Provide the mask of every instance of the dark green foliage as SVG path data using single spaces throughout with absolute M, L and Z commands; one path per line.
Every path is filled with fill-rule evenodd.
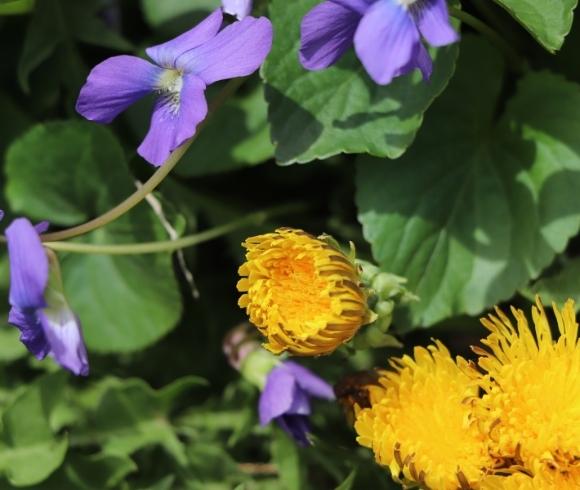
M 396 313 L 393 328 L 406 348 L 367 350 L 354 354 L 344 348 L 331 357 L 300 361 L 333 384 L 350 372 L 367 369 L 434 337 L 445 339 L 459 355 L 478 339 L 477 317 L 499 301 L 522 304 L 539 292 L 546 302 L 580 296 L 580 71 L 578 65 L 580 25 L 571 30 L 575 0 L 506 0 L 465 2 L 464 9 L 497 27 L 525 60 L 523 72 L 508 62 L 497 48 L 464 24 L 459 45 L 431 51 L 436 67 L 430 84 L 414 73 L 382 88 L 371 82 L 352 52 L 327 71 L 307 72 L 298 64 L 299 21 L 317 0 L 263 0 L 256 8 L 268 8 L 276 32 L 273 51 L 259 74 L 250 77 L 205 126 L 193 146 L 154 196 L 114 223 L 75 240 L 82 243 L 119 244 L 167 240 L 169 227 L 177 237 L 195 233 L 260 210 L 288 203 L 304 204 L 303 210 L 183 252 L 183 257 L 167 254 L 125 256 L 60 254 L 68 300 L 81 318 L 91 363 L 91 377 L 81 380 L 59 370 L 51 360 L 36 361 L 21 347 L 16 329 L 0 321 L 0 490 L 23 487 L 39 490 L 231 490 L 384 490 L 399 488 L 374 461 L 370 452 L 357 446 L 354 433 L 337 403 L 315 403 L 312 421 L 314 446 L 300 449 L 277 426 L 260 427 L 257 415 L 258 392 L 228 365 L 221 349 L 225 332 L 246 318 L 237 306 L 236 271 L 243 257 L 240 242 L 247 236 L 285 225 L 333 235 L 342 243 L 353 241 L 361 258 L 374 259 L 384 270 L 405 276 L 421 300 Z M 53 230 L 76 225 L 100 215 L 126 198 L 153 172 L 134 152 L 149 124 L 151 99 L 143 100 L 107 128 L 84 121 L 73 111 L 78 91 L 92 65 L 120 53 L 143 55 L 143 48 L 178 35 L 220 4 L 218 0 L 0 0 L 0 145 L 2 230 L 16 215 L 50 222 Z M 0 251 L 0 313 L 7 318 L 8 265 L 4 247 Z M 218 85 L 207 93 L 214 100 L 222 86 Z

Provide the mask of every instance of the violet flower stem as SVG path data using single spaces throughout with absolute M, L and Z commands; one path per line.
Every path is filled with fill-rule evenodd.
M 116 255 L 134 255 L 156 253 L 170 253 L 188 247 L 194 246 L 222 236 L 241 228 L 252 226 L 258 226 L 264 223 L 269 219 L 276 216 L 289 213 L 302 211 L 307 208 L 305 204 L 297 203 L 277 207 L 249 214 L 243 217 L 199 233 L 186 236 L 173 240 L 128 244 L 119 244 L 105 245 L 69 242 L 44 242 L 45 246 L 55 251 L 85 254 Z
M 515 71 L 519 73 L 523 72 L 526 66 L 526 62 L 508 42 L 497 32 L 479 19 L 464 11 L 450 6 L 449 9 L 450 15 L 471 27 L 488 38 L 496 47 L 502 51 L 510 63 L 510 67 Z
M 82 235 L 104 226 L 114 221 L 129 211 L 145 199 L 145 197 L 157 188 L 181 159 L 202 129 L 204 125 L 211 115 L 217 111 L 245 80 L 245 78 L 237 78 L 228 82 L 217 97 L 210 105 L 208 115 L 203 123 L 199 125 L 198 129 L 195 135 L 184 143 L 172 153 L 163 165 L 138 189 L 126 199 L 116 206 L 103 214 L 83 224 L 60 231 L 41 235 L 42 242 L 54 242 L 64 240 Z

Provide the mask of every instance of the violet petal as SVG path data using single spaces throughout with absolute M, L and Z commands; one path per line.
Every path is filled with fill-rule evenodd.
M 303 390 L 297 385 L 294 392 L 294 396 L 291 405 L 286 412 L 287 414 L 302 415 L 311 415 L 311 410 L 310 399 L 307 393 Z
M 88 358 L 80 327 L 79 321 L 75 314 L 68 308 L 62 308 L 55 310 L 49 308 L 43 311 L 38 314 L 46 337 L 50 345 L 51 353 L 58 364 L 77 375 L 87 376 L 89 372 Z
M 358 25 L 362 17 L 360 13 L 332 1 L 326 1 L 316 6 L 305 15 L 301 24 L 301 33 L 300 62 L 306 69 L 313 70 L 323 69 L 333 64 L 352 46 L 355 33 Z
M 239 21 L 246 17 L 250 15 L 252 8 L 252 0 L 222 0 L 223 9 L 225 13 L 235 16 Z
M 200 77 L 208 85 L 217 81 L 232 78 L 246 76 L 258 69 L 271 49 L 273 35 L 271 22 L 265 17 L 258 18 L 247 17 L 242 20 L 229 25 L 220 32 L 214 38 L 182 55 L 177 61 L 177 66 Z
M 208 110 L 204 92 L 206 87 L 205 82 L 193 75 L 184 75 L 182 79 L 182 86 L 179 94 L 165 94 L 160 96 L 154 108 L 149 131 L 138 149 L 138 153 L 150 163 L 156 166 L 162 165 L 172 152 L 188 139 L 194 135 L 198 124 L 205 119 Z
M 341 5 L 357 12 L 363 15 L 373 3 L 374 3 L 378 0 L 331 0 L 333 3 Z
M 296 394 L 297 386 L 294 376 L 287 370 L 282 365 L 273 369 L 268 375 L 264 389 L 260 395 L 259 404 L 259 417 L 261 425 L 266 425 L 274 419 L 281 416 L 289 410 L 292 405 Z
M 21 310 L 41 308 L 46 305 L 44 292 L 48 282 L 49 264 L 46 253 L 37 232 L 32 224 L 26 218 L 19 218 L 12 222 L 5 232 L 7 240 L 10 266 L 10 283 L 9 300 L 11 305 Z
M 417 53 L 417 45 L 420 41 L 419 33 L 410 14 L 395 0 L 378 0 L 363 17 L 356 32 L 354 42 L 357 55 L 374 81 L 379 84 L 385 85 L 391 82 L 393 78 L 407 72 L 403 69 L 412 65 L 413 55 Z
M 10 311 L 8 321 L 11 324 L 16 326 L 20 331 L 20 340 L 35 357 L 40 360 L 44 359 L 50 351 L 50 346 L 44 332 L 44 330 L 38 317 L 38 310 L 22 310 L 14 306 Z
M 420 69 L 424 80 L 430 79 L 433 69 L 433 63 L 430 55 L 428 51 L 422 43 L 418 43 L 416 53 L 414 57 L 413 62 L 414 66 L 409 71 L 415 68 Z
M 420 42 L 416 44 L 413 55 L 407 65 L 401 67 L 395 76 L 397 76 L 411 72 L 416 69 L 420 69 L 424 80 L 429 80 L 433 69 L 433 63 L 429 53 L 423 44 Z
M 285 415 L 280 417 L 276 418 L 276 423 L 289 435 L 301 446 L 305 447 L 310 445 L 310 442 L 307 436 L 310 431 L 309 421 L 307 417 L 303 415 Z
M 459 36 L 450 23 L 449 15 L 446 0 L 421 0 L 411 7 L 410 11 L 421 34 L 429 44 L 436 47 L 443 46 L 459 41 Z
M 46 220 L 44 220 L 34 225 L 34 227 L 36 231 L 39 235 L 44 233 L 47 232 L 50 226 L 50 222 Z
M 333 400 L 335 398 L 334 391 L 331 385 L 308 369 L 292 361 L 285 361 L 282 365 L 293 374 L 300 388 L 310 395 L 316 397 L 329 400 Z
M 109 123 L 119 114 L 132 104 L 155 89 L 156 83 L 163 70 L 145 60 L 132 56 L 122 55 L 109 58 L 94 67 L 91 71 L 85 84 L 81 89 L 76 106 L 77 112 L 87 119 L 101 123 Z
M 159 65 L 166 68 L 175 68 L 175 63 L 178 57 L 187 51 L 203 44 L 211 39 L 218 33 L 223 21 L 223 14 L 221 9 L 217 9 L 193 28 L 186 32 L 169 41 L 146 49 L 147 55 Z

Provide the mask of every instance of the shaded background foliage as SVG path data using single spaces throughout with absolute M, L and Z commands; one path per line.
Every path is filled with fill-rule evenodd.
M 500 0 L 497 6 L 474 0 L 463 7 L 493 23 L 527 60 L 525 72 L 504 59 L 499 51 L 464 25 L 462 44 L 432 51 L 436 65 L 432 81 L 425 84 L 416 72 L 383 88 L 371 83 L 352 54 L 324 72 L 306 72 L 298 64 L 299 20 L 317 0 L 270 0 L 269 15 L 275 25 L 275 47 L 259 75 L 252 76 L 210 121 L 181 163 L 154 196 L 167 221 L 181 235 L 221 224 L 250 212 L 286 203 L 304 203 L 308 210 L 183 252 L 186 266 L 194 274 L 192 283 L 175 257 L 156 255 L 115 257 L 62 254 L 65 285 L 71 304 L 81 317 L 91 360 L 90 379 L 74 379 L 47 361 L 39 364 L 26 354 L 13 327 L 0 327 L 0 488 L 161 489 L 395 488 L 367 451 L 359 448 L 338 405 L 319 404 L 313 418 L 315 448 L 299 449 L 275 427 L 259 428 L 256 413 L 257 392 L 228 367 L 220 349 L 225 332 L 245 318 L 236 305 L 236 270 L 242 259 L 241 239 L 282 224 L 335 235 L 340 241 L 355 241 L 360 256 L 374 259 L 386 270 L 405 276 L 422 300 L 400 313 L 393 327 L 408 347 L 437 335 L 463 355 L 482 332 L 475 318 L 493 304 L 508 300 L 523 304 L 537 292 L 547 301 L 580 296 L 578 254 L 580 162 L 580 74 L 577 61 L 580 33 L 574 29 L 557 56 L 571 23 L 575 2 L 540 0 Z M 151 169 L 134 151 L 147 126 L 151 100 L 142 100 L 107 129 L 81 120 L 74 111 L 75 98 L 91 66 L 121 51 L 143 55 L 145 47 L 180 33 L 219 5 L 217 0 L 3 0 L 0 4 L 0 149 L 3 167 L 0 206 L 8 212 L 5 222 L 18 215 L 51 222 L 54 229 L 82 223 L 114 206 L 151 174 Z M 167 238 L 167 232 L 153 206 L 144 203 L 118 221 L 81 239 L 93 243 L 126 243 Z M 352 354 L 346 351 L 305 363 L 333 383 L 346 373 L 383 364 L 395 350 L 380 349 Z M 7 258 L 1 255 L 0 288 L 6 298 L 8 283 Z

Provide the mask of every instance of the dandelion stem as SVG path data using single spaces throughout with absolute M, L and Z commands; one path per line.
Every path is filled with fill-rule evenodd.
M 208 115 L 203 123 L 198 126 L 196 134 L 175 150 L 158 170 L 138 189 L 126 199 L 116 206 L 103 214 L 83 224 L 60 231 L 41 235 L 42 242 L 53 242 L 67 239 L 82 235 L 111 223 L 129 211 L 142 201 L 149 194 L 159 186 L 171 171 L 179 162 L 199 133 L 204 125 L 212 114 L 216 112 L 224 103 L 237 89 L 243 82 L 246 78 L 240 78 L 229 81 L 217 97 L 210 105 Z
M 222 236 L 241 228 L 261 225 L 271 218 L 279 215 L 302 211 L 307 208 L 305 204 L 295 203 L 249 214 L 243 217 L 199 233 L 186 236 L 173 240 L 128 244 L 119 244 L 105 245 L 70 242 L 44 242 L 45 246 L 55 251 L 85 254 L 116 255 L 133 255 L 157 253 L 170 253 L 188 247 L 194 246 Z
M 450 15 L 468 25 L 488 38 L 496 47 L 502 51 L 510 63 L 510 67 L 515 71 L 519 73 L 524 71 L 527 63 L 518 53 L 500 34 L 478 18 L 460 9 L 450 6 L 449 9 Z

